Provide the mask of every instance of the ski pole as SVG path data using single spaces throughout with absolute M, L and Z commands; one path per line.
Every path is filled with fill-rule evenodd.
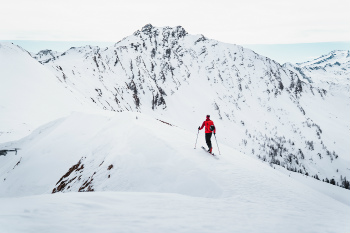
M 199 128 L 198 130 L 197 136 L 196 140 L 195 147 L 194 149 L 196 149 L 196 145 L 198 137 L 199 132 Z
M 219 155 L 221 155 L 217 141 L 215 133 L 214 135 L 215 139 L 218 147 Z

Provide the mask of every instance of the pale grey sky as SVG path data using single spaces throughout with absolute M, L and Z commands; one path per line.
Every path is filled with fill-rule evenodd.
M 203 34 L 212 39 L 235 44 L 279 44 L 325 42 L 340 41 L 350 41 L 350 0 L 291 0 L 287 1 L 281 0 L 241 0 L 237 1 L 219 0 L 179 0 L 175 1 L 163 0 L 128 0 L 124 1 L 116 0 L 1 0 L 0 27 L 0 40 L 83 41 L 118 41 L 149 23 L 158 27 L 182 25 L 190 34 Z

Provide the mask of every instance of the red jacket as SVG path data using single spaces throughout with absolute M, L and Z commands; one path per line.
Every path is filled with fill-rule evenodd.
M 216 133 L 216 127 L 214 126 L 215 127 L 213 132 L 212 130 L 211 132 L 210 127 L 212 125 L 214 125 L 213 121 L 208 118 L 203 122 L 203 123 L 199 130 L 202 130 L 205 125 L 205 133 L 212 133 L 212 132 Z

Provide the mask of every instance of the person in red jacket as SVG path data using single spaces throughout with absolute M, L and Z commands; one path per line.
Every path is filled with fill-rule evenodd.
M 206 142 L 208 146 L 209 149 L 208 150 L 209 153 L 212 153 L 212 146 L 211 139 L 212 133 L 216 134 L 216 129 L 212 120 L 210 120 L 210 115 L 208 115 L 207 114 L 206 119 L 203 123 L 201 127 L 198 127 L 199 130 L 202 130 L 204 126 L 205 128 L 205 136 Z

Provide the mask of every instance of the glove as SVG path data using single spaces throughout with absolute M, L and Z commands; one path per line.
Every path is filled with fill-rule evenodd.
M 214 134 L 215 135 L 216 135 L 215 131 Z
M 198 130 L 200 130 L 200 126 L 199 125 Z

